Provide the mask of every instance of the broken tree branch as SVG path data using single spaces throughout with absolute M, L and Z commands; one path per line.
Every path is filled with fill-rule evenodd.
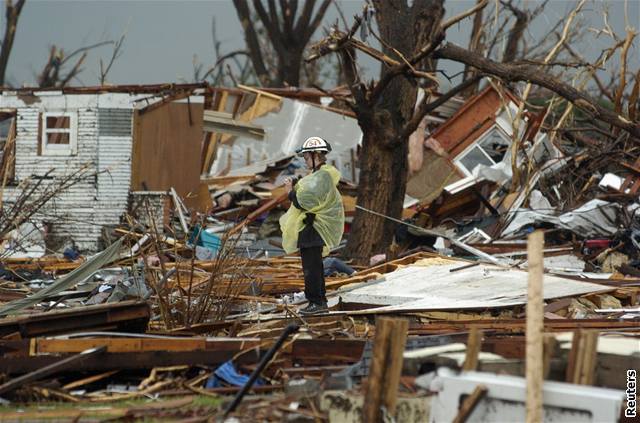
M 540 72 L 537 67 L 516 64 L 498 63 L 453 44 L 447 43 L 433 53 L 439 58 L 452 60 L 470 65 L 488 74 L 492 74 L 506 81 L 514 82 L 521 81 L 526 81 L 548 89 L 568 100 L 581 109 L 596 118 L 628 132 L 636 137 L 640 137 L 640 124 L 631 121 L 628 117 L 605 108 L 601 106 L 587 94 L 582 92 L 550 75 Z
M 629 49 L 633 40 L 637 34 L 633 31 L 631 29 L 627 29 L 626 39 L 622 48 L 621 54 L 620 75 L 620 79 L 614 102 L 615 110 L 618 114 L 622 112 L 622 99 L 626 85 L 627 58 Z
M 254 70 L 261 84 L 267 86 L 270 79 L 270 75 L 265 65 L 257 33 L 252 22 L 249 6 L 245 0 L 232 0 L 237 14 L 243 29 L 246 44 L 249 51 Z
M 467 89 L 481 79 L 482 75 L 478 74 L 464 81 L 441 96 L 436 100 L 432 102 L 428 103 L 428 94 L 425 93 L 425 97 L 414 114 L 410 121 L 408 121 L 402 130 L 397 140 L 406 140 L 415 131 L 424 117 L 426 115 L 439 107 L 455 96 Z
M 444 31 L 453 25 L 468 17 L 485 8 L 488 3 L 488 0 L 483 0 L 477 4 L 472 8 L 460 14 L 449 19 L 440 25 L 440 30 Z

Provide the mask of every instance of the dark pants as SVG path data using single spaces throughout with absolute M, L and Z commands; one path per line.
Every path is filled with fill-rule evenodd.
M 321 305 L 326 303 L 326 297 L 323 262 L 322 255 L 323 246 L 300 248 L 305 284 L 305 296 L 310 303 Z

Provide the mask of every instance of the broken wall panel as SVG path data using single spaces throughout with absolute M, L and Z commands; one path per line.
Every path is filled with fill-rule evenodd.
M 434 310 L 467 309 L 481 309 L 512 306 L 526 303 L 527 293 L 527 272 L 482 264 L 472 267 L 451 271 L 469 264 L 465 261 L 438 259 L 433 258 L 421 261 L 387 274 L 379 282 L 370 282 L 363 286 L 341 294 L 343 303 L 353 303 L 378 305 L 383 307 L 368 310 L 349 312 L 353 314 L 383 313 Z M 609 291 L 609 287 L 591 283 L 577 281 L 550 275 L 544 275 L 544 299 Z
M 203 105 L 190 103 L 170 103 L 146 113 L 140 112 L 136 113 L 134 120 L 135 129 L 132 164 L 131 189 L 136 190 L 167 191 L 172 187 L 176 189 L 179 195 L 187 199 L 188 192 L 196 192 L 199 186 L 201 147 L 203 129 Z
M 218 147 L 217 158 L 210 170 L 210 175 L 217 175 L 226 170 L 231 170 L 247 166 L 248 154 L 251 163 L 284 157 L 292 154 L 307 137 L 314 135 L 322 136 L 332 145 L 333 151 L 328 157 L 330 163 L 335 161 L 336 166 L 342 173 L 343 178 L 352 179 L 352 166 L 351 149 L 355 149 L 361 138 L 361 132 L 356 120 L 338 113 L 326 110 L 320 107 L 294 100 L 283 98 L 281 107 L 252 120 L 251 123 L 261 126 L 265 131 L 265 137 L 261 142 L 247 137 L 236 137 L 231 145 L 222 145 Z
M 93 306 L 79 307 L 62 311 L 57 311 L 0 319 L 0 337 L 4 337 L 17 334 L 20 338 L 30 338 L 38 336 L 52 335 L 82 331 L 101 330 L 114 330 L 121 331 L 142 332 L 146 329 L 151 313 L 149 306 L 146 302 L 130 301 Z
M 48 174 L 43 186 L 53 186 L 62 178 L 84 168 L 87 177 L 59 194 L 33 217 L 38 222 L 51 223 L 47 246 L 54 250 L 62 248 L 73 241 L 80 250 L 94 252 L 98 250 L 102 225 L 119 223 L 120 216 L 126 211 L 131 180 L 132 165 L 136 169 L 138 163 L 132 164 L 132 112 L 142 107 L 159 103 L 178 86 L 138 86 L 60 90 L 27 90 L 5 91 L 0 96 L 0 109 L 16 109 L 15 172 L 16 184 Z M 170 173 L 178 182 L 185 195 L 189 190 L 198 191 L 198 177 L 187 177 L 198 173 L 199 147 L 202 136 L 202 105 L 192 101 L 191 121 L 195 126 L 188 128 L 196 146 L 194 152 L 182 152 L 189 143 L 182 139 L 183 129 L 174 129 L 170 134 L 179 134 L 170 141 L 177 145 L 173 154 L 167 154 L 162 150 L 152 151 L 150 157 L 156 156 L 161 152 L 170 158 L 171 168 L 184 165 L 184 169 Z M 47 145 L 48 125 L 62 124 L 66 136 L 56 145 Z M 6 186 L 3 195 L 4 204 L 13 204 L 25 187 Z M 194 171 L 182 161 L 175 164 L 175 158 L 188 157 L 197 163 Z M 185 180 L 190 180 L 191 184 L 181 184 Z

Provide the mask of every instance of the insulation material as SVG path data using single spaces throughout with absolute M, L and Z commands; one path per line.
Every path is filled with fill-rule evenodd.
M 408 149 L 408 156 L 409 171 L 411 175 L 422 168 L 424 157 L 423 151 L 424 151 L 425 132 L 427 120 L 425 116 L 416 130 L 410 135 Z
M 383 280 L 365 285 L 341 294 L 342 302 L 369 304 L 384 306 L 376 309 L 376 313 L 384 312 L 490 308 L 512 306 L 526 303 L 528 274 L 523 271 L 481 264 L 469 268 L 451 271 L 469 265 L 467 261 L 448 260 L 444 262 L 423 263 L 427 266 L 411 265 L 387 274 Z M 611 288 L 601 285 L 573 280 L 544 274 L 544 298 L 548 299 L 606 291 Z M 350 312 L 350 314 L 370 314 L 371 310 Z

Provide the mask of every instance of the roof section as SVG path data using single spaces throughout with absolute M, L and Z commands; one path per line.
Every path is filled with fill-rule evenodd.
M 83 94 L 110 93 L 110 92 L 142 94 L 147 93 L 157 93 L 192 90 L 200 88 L 209 88 L 208 83 L 179 84 L 171 83 L 163 84 L 137 85 L 111 85 L 101 86 L 79 87 L 50 87 L 46 88 L 34 87 L 25 87 L 21 88 L 1 87 L 2 92 L 13 92 L 21 94 L 41 92 L 48 92 L 52 91 L 71 94 Z

